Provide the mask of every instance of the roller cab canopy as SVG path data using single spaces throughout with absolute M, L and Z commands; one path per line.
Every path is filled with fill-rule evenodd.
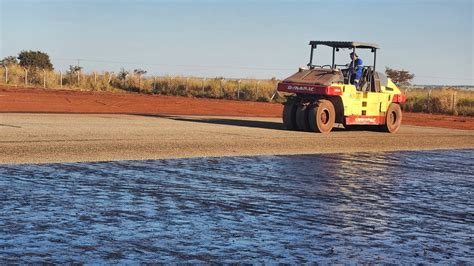
M 356 53 L 356 49 L 370 49 L 373 54 L 373 64 L 371 67 L 375 72 L 376 62 L 376 53 L 379 48 L 377 44 L 362 42 L 352 41 L 310 41 L 309 44 L 311 47 L 310 60 L 307 65 L 310 69 L 314 69 L 316 67 L 321 67 L 328 66 L 333 69 L 338 66 L 335 62 L 336 52 L 339 52 L 339 49 L 348 49 L 352 50 L 352 52 Z M 324 65 L 320 66 L 313 64 L 313 60 L 314 52 L 318 45 L 328 46 L 332 48 L 332 65 Z
M 310 41 L 309 45 L 314 46 L 320 45 L 324 45 L 329 46 L 335 48 L 359 48 L 366 49 L 379 49 L 379 46 L 376 44 L 363 42 L 349 41 Z

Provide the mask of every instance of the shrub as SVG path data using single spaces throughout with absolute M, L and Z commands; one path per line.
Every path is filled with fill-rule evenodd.
M 51 62 L 50 61 L 49 55 L 43 52 L 39 51 L 21 51 L 18 56 L 19 64 L 24 67 L 31 68 L 36 68 L 48 70 L 53 70 L 53 66 Z
M 474 115 L 474 91 L 458 90 L 451 88 L 444 88 L 440 89 L 413 89 L 408 91 L 407 96 L 407 102 L 402 105 L 403 110 L 414 112 L 422 112 L 435 113 L 467 115 L 471 116 Z
M 5 65 L 7 66 L 14 65 L 18 64 L 18 61 L 16 57 L 14 56 L 8 56 L 4 58 L 5 59 L 0 60 L 0 65 Z

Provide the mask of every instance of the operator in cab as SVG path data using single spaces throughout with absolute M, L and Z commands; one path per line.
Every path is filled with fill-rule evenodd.
M 348 65 L 348 76 L 351 84 L 358 86 L 358 85 L 363 73 L 363 63 L 362 59 L 360 59 L 356 53 L 352 52 L 351 54 L 350 52 L 351 61 Z

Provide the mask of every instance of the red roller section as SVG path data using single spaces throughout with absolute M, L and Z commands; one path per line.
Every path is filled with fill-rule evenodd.
M 351 124 L 358 125 L 378 125 L 385 124 L 385 116 L 371 116 L 357 115 L 353 115 L 351 116 L 347 116 L 346 119 L 346 124 L 349 125 L 353 125 Z
M 310 85 L 306 84 L 280 83 L 279 82 L 277 90 L 282 92 L 297 93 L 308 94 L 331 95 L 337 95 L 339 96 L 343 94 L 342 88 L 335 86 Z
M 405 103 L 406 101 L 406 96 L 402 94 L 395 94 L 394 96 L 393 94 L 392 102 L 397 103 Z

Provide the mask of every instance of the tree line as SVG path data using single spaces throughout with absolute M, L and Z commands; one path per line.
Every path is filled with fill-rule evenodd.
M 25 50 L 20 52 L 17 56 L 8 56 L 4 58 L 0 61 L 0 65 L 4 65 L 7 66 L 13 64 L 22 66 L 29 69 L 54 70 L 53 65 L 48 54 L 40 51 L 31 51 L 33 50 L 25 51 Z M 398 70 L 387 67 L 386 66 L 385 73 L 397 86 L 409 86 L 415 75 L 406 70 Z M 67 74 L 75 74 L 81 71 L 82 67 L 75 65 L 70 65 Z M 118 75 L 120 79 L 126 79 L 126 78 L 130 72 L 122 68 Z M 139 68 L 134 70 L 133 73 L 136 75 L 143 75 L 147 73 L 147 71 Z

